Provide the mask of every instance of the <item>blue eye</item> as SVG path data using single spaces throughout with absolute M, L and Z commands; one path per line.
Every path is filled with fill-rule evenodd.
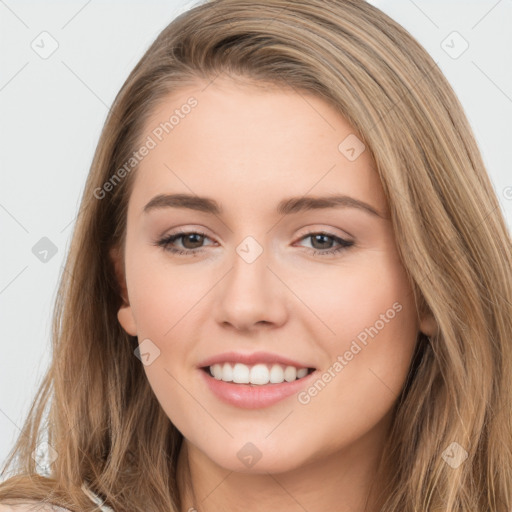
M 201 232 L 194 231 L 190 232 L 179 232 L 165 237 L 155 243 L 170 253 L 182 256 L 189 255 L 195 256 L 205 250 L 202 244 L 205 239 L 210 239 L 207 235 Z M 332 234 L 321 232 L 311 232 L 299 239 L 302 240 L 310 238 L 315 243 L 325 244 L 325 239 L 330 239 L 339 245 L 333 248 L 332 247 L 314 248 L 310 249 L 314 255 L 331 255 L 342 251 L 354 245 L 354 242 L 346 240 Z M 185 244 L 199 245 L 191 248 L 190 247 L 178 248 L 172 245 L 180 239 L 182 246 Z

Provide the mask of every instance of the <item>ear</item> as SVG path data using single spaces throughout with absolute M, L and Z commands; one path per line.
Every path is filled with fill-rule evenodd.
M 122 304 L 118 311 L 117 315 L 119 323 L 128 334 L 132 336 L 137 336 L 137 331 L 132 309 L 129 302 L 124 267 L 124 260 L 121 251 L 118 247 L 110 248 L 109 254 L 115 270 L 115 274 L 119 287 L 122 303 Z
M 420 323 L 419 327 L 421 332 L 430 337 L 436 334 L 438 330 L 438 326 L 434 316 L 429 307 L 423 302 L 422 306 L 420 309 Z

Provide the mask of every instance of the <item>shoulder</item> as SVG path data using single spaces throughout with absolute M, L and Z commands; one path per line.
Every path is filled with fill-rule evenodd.
M 31 499 L 13 499 L 11 504 L 0 503 L 0 512 L 73 512 L 66 508 L 43 501 L 39 501 Z M 104 502 L 83 483 L 82 489 L 85 493 L 97 507 L 101 512 L 114 512 L 112 508 L 103 503 Z
M 58 506 L 49 504 L 44 502 L 30 501 L 26 501 L 24 500 L 15 505 L 0 504 L 0 512 L 70 512 L 69 510 Z

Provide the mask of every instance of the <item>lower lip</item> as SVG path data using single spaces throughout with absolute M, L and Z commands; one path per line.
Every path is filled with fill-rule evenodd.
M 237 384 L 216 379 L 203 369 L 199 370 L 208 387 L 221 401 L 237 407 L 248 409 L 254 409 L 268 407 L 292 395 L 297 393 L 307 385 L 312 377 L 316 372 L 314 371 L 302 378 L 291 382 L 285 382 L 278 384 L 257 385 L 243 384 Z

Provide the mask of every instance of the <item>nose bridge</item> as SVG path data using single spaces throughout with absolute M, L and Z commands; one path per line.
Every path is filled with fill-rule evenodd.
M 276 324 L 283 322 L 286 314 L 285 296 L 280 282 L 266 266 L 271 264 L 272 260 L 269 247 L 263 247 L 264 241 L 258 241 L 254 236 L 247 236 L 236 247 L 232 262 L 232 268 L 226 277 L 219 291 L 220 295 L 217 305 L 217 320 L 221 323 L 227 322 L 239 328 L 249 328 L 254 324 L 261 322 Z
M 247 293 L 253 296 L 254 300 L 258 296 L 262 296 L 269 292 L 268 287 L 269 286 L 267 273 L 269 273 L 267 266 L 270 262 L 270 249 L 263 246 L 264 241 L 260 242 L 252 236 L 247 236 L 235 249 L 236 254 L 233 259 L 233 269 L 231 279 L 233 286 L 243 288 L 237 292 L 244 292 L 244 288 Z

